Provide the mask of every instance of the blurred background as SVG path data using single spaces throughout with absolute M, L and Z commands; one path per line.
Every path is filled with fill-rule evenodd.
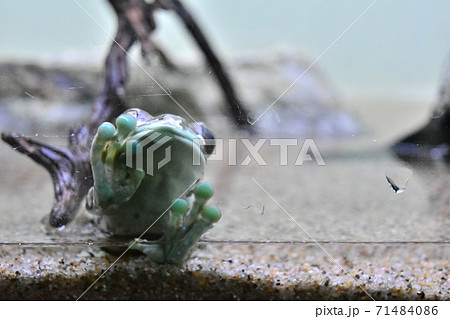
M 381 1 L 377 2 L 353 28 L 325 55 L 321 58 L 319 64 L 327 73 L 339 91 L 347 97 L 371 94 L 381 94 L 431 102 L 435 97 L 437 83 L 443 61 L 449 49 L 448 36 L 450 29 L 450 2 L 443 0 L 428 2 L 417 0 Z M 336 0 L 306 1 L 286 0 L 274 1 L 246 0 L 184 0 L 185 4 L 192 12 L 206 32 L 215 49 L 221 56 L 236 55 L 246 51 L 286 45 L 301 49 L 314 60 L 374 1 L 360 0 Z M 25 61 L 79 62 L 97 64 L 102 61 L 111 42 L 103 30 L 72 0 L 42 0 L 38 1 L 20 0 L 14 1 L 2 0 L 0 4 L 2 15 L 0 26 L 3 31 L 0 35 L 0 61 L 18 60 Z M 174 13 L 160 12 L 158 16 L 157 40 L 173 59 L 198 52 Z M 109 4 L 102 0 L 77 0 L 85 9 L 112 36 L 115 30 L 115 18 Z

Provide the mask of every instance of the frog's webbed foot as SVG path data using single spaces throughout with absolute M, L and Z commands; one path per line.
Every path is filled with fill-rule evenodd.
M 171 215 L 167 228 L 162 238 L 157 241 L 149 241 L 141 239 L 136 239 L 130 243 L 132 249 L 139 250 L 150 257 L 154 262 L 180 263 L 204 233 L 214 225 L 221 217 L 221 213 L 219 209 L 213 206 L 205 206 L 206 202 L 213 196 L 214 191 L 212 185 L 204 182 L 195 187 L 193 206 L 189 207 L 188 203 L 183 199 L 174 200 L 169 212 Z
M 86 203 L 88 209 L 99 208 L 106 208 L 112 205 L 119 204 L 129 199 L 134 193 L 139 186 L 146 173 L 126 165 L 126 157 L 127 143 L 135 133 L 136 125 L 136 120 L 133 116 L 127 115 L 121 115 L 116 120 L 117 130 L 114 125 L 108 122 L 102 123 L 99 127 L 92 144 L 90 156 L 94 181 L 94 185 L 89 192 Z

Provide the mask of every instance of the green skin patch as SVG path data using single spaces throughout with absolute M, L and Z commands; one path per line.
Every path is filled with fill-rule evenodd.
M 201 131 L 197 131 L 178 116 L 167 114 L 155 117 L 139 109 L 130 109 L 116 119 L 116 126 L 107 122 L 100 125 L 93 141 L 90 157 L 94 181 L 94 185 L 90 190 L 87 197 L 86 206 L 91 213 L 96 215 L 97 226 L 107 234 L 124 238 L 139 238 L 130 242 L 130 248 L 145 253 L 155 262 L 166 263 L 180 263 L 205 232 L 220 219 L 221 213 L 216 207 L 206 206 L 206 202 L 213 196 L 214 191 L 212 185 L 205 182 L 199 183 L 203 176 L 207 155 L 203 153 L 204 138 Z M 194 165 L 193 157 L 197 159 Z

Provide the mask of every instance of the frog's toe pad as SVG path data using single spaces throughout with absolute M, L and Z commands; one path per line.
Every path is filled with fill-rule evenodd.
M 196 197 L 202 199 L 207 200 L 211 198 L 213 196 L 214 192 L 213 186 L 209 183 L 205 182 L 203 182 L 196 186 L 194 193 Z
M 97 140 L 102 141 L 108 141 L 112 139 L 114 137 L 115 133 L 115 129 L 114 125 L 108 122 L 103 122 L 99 127 L 97 133 Z
M 108 147 L 115 138 L 116 136 L 116 129 L 113 123 L 105 122 L 100 125 L 94 138 L 91 150 L 91 163 L 94 167 L 97 162 L 103 162 L 106 154 L 105 152 L 108 148 Z
M 116 123 L 117 129 L 112 123 L 106 122 L 102 123 L 99 127 L 96 134 L 95 139 L 96 144 L 105 144 L 118 138 L 119 141 L 128 135 L 135 130 L 136 126 L 136 119 L 129 115 L 121 115 L 116 119 Z
M 213 224 L 219 221 L 221 217 L 221 212 L 217 207 L 213 206 L 206 206 L 202 209 L 201 213 L 201 217 L 209 224 Z
M 189 209 L 188 202 L 187 204 L 186 200 L 180 198 L 173 201 L 171 207 L 171 211 L 174 215 L 179 216 L 183 216 Z
M 135 118 L 133 116 L 129 115 L 120 115 L 116 120 L 116 124 L 119 137 L 128 135 L 130 133 L 136 128 L 137 122 Z

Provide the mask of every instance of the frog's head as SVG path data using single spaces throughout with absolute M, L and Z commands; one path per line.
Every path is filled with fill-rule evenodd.
M 155 132 L 162 133 L 166 135 L 174 136 L 193 142 L 198 145 L 205 156 L 211 155 L 215 148 L 214 135 L 203 122 L 198 122 L 189 124 L 181 117 L 170 114 L 164 114 L 157 116 L 153 116 L 144 110 L 136 108 L 132 108 L 123 113 L 123 115 L 128 115 L 133 117 L 136 121 L 136 127 L 135 132 L 137 134 L 150 131 Z

